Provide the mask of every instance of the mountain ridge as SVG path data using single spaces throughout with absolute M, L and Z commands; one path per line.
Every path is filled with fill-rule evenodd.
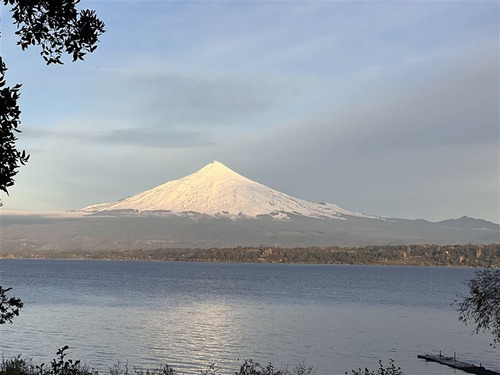
M 439 244 L 443 245 L 464 244 L 483 244 L 500 243 L 500 226 L 492 224 L 492 230 L 478 230 L 473 228 L 484 227 L 480 220 L 475 219 L 471 227 L 444 225 L 423 220 L 398 219 L 376 220 L 355 217 L 345 220 L 311 218 L 300 216 L 293 216 L 288 220 L 276 220 L 268 216 L 259 219 L 243 218 L 236 220 L 226 217 L 213 217 L 206 215 L 193 218 L 187 215 L 81 215 L 72 217 L 20 216 L 4 215 L 0 221 L 2 236 L 2 249 L 11 251 L 22 250 L 117 250 L 175 248 L 224 248 L 242 246 L 270 246 L 295 247 L 334 246 L 409 245 L 414 244 Z

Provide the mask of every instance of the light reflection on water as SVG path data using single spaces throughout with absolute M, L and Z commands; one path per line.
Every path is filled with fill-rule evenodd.
M 60 346 L 70 345 L 70 357 L 81 359 L 97 369 L 104 370 L 118 362 L 150 369 L 168 363 L 183 371 L 193 373 L 208 363 L 215 363 L 227 373 L 234 372 L 243 358 L 253 358 L 263 363 L 271 361 L 277 366 L 304 361 L 315 366 L 320 374 L 343 374 L 351 369 L 365 366 L 376 368 L 378 359 L 394 358 L 407 375 L 430 374 L 453 374 L 453 369 L 415 359 L 418 353 L 442 350 L 452 355 L 455 351 L 465 359 L 499 368 L 498 351 L 489 347 L 490 335 L 471 336 L 470 329 L 457 321 L 457 314 L 450 304 L 457 294 L 464 293 L 463 280 L 473 276 L 472 270 L 442 268 L 251 265 L 124 262 L 11 261 L 0 261 L 0 285 L 14 285 L 16 293 L 25 303 L 25 307 L 13 325 L 1 326 L 0 353 L 8 357 L 21 353 L 34 358 L 36 363 L 49 360 Z

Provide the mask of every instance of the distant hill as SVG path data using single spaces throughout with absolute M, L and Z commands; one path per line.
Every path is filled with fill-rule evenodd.
M 490 223 L 491 229 L 486 228 L 482 220 L 473 221 L 470 227 L 417 220 L 394 219 L 378 220 L 363 218 L 352 218 L 348 220 L 307 218 L 298 216 L 285 220 L 276 220 L 270 217 L 232 219 L 228 218 L 194 215 L 190 216 L 143 216 L 134 214 L 116 216 L 44 217 L 3 215 L 1 222 L 2 240 L 0 249 L 7 250 L 25 249 L 50 250 L 89 250 L 179 248 L 196 248 L 250 246 L 280 246 L 287 247 L 394 245 L 405 244 L 487 244 L 500 242 L 498 225 Z
M 465 216 L 460 217 L 462 218 L 454 219 L 450 219 L 438 222 L 437 224 L 443 227 L 448 228 L 465 229 L 469 229 L 489 231 L 498 231 L 498 225 L 488 221 L 480 219 L 476 219 Z

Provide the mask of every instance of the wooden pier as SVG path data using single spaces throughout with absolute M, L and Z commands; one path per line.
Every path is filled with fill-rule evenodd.
M 468 363 L 456 360 L 456 356 L 450 357 L 442 356 L 441 353 L 438 355 L 430 355 L 428 354 L 416 356 L 427 361 L 436 362 L 469 373 L 481 375 L 500 375 L 499 372 L 492 371 L 485 368 L 481 365 L 477 366 L 473 364 Z

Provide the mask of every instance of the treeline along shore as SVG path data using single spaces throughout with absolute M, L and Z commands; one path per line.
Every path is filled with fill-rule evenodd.
M 72 259 L 95 260 L 133 260 L 197 262 L 268 263 L 321 264 L 397 265 L 432 266 L 477 267 L 489 267 L 500 268 L 500 243 L 485 245 L 410 245 L 388 246 L 342 247 L 318 247 L 296 248 L 268 247 L 264 246 L 252 247 L 189 249 L 162 248 L 153 250 L 124 250 L 94 251 L 46 250 L 30 251 L 26 250 L 6 251 L 0 250 L 0 259 Z

